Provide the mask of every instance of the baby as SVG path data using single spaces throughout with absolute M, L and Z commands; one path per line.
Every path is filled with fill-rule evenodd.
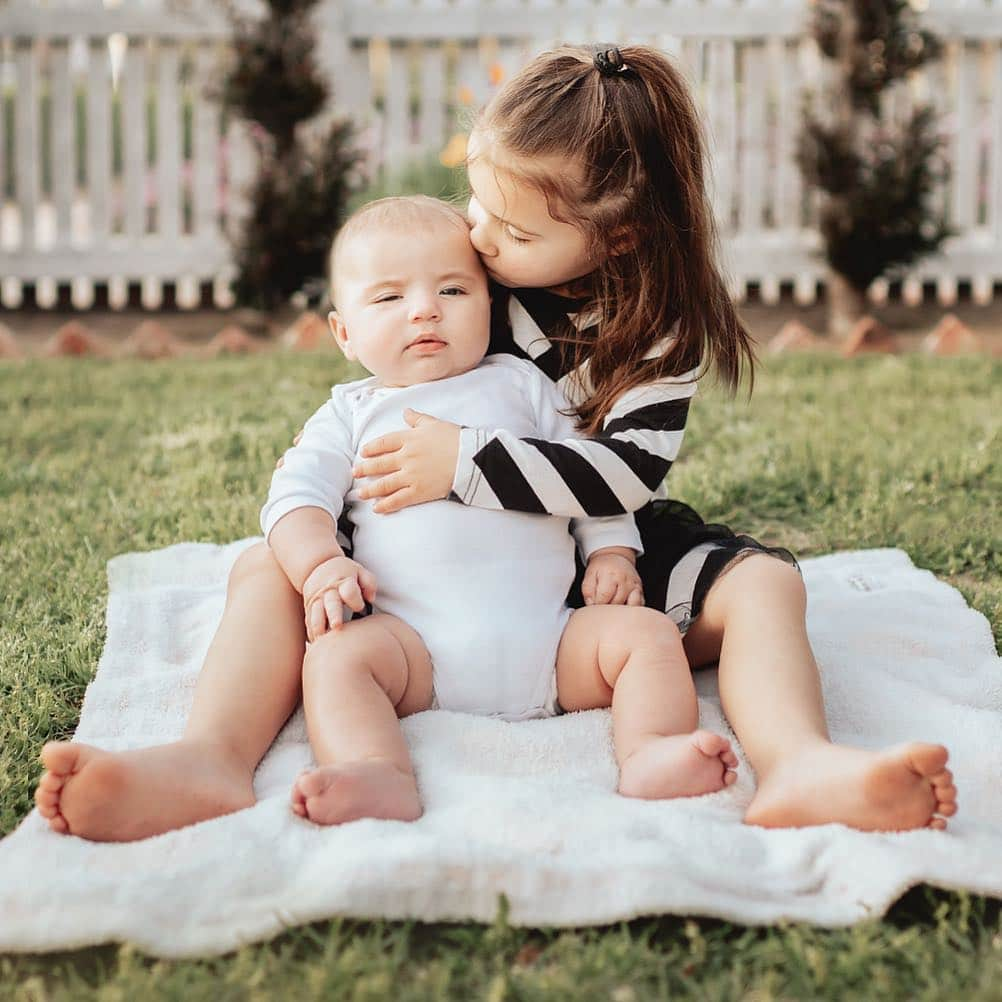
M 333 295 L 332 332 L 343 353 L 372 372 L 372 377 L 335 387 L 275 474 L 260 520 L 269 546 L 303 600 L 309 642 L 303 668 L 303 703 L 316 767 L 298 777 L 291 796 L 296 813 L 325 825 L 366 817 L 411 820 L 421 815 L 417 784 L 398 718 L 435 707 L 517 721 L 611 705 L 621 794 L 647 798 L 690 796 L 717 790 L 735 780 L 736 758 L 726 738 L 697 729 L 699 707 L 678 630 L 667 616 L 644 607 L 635 560 L 641 544 L 632 516 L 575 520 L 436 501 L 381 516 L 352 478 L 362 444 L 403 428 L 408 409 L 471 428 L 506 428 L 519 436 L 552 440 L 573 436 L 573 424 L 559 412 L 568 406 L 554 386 L 532 363 L 507 355 L 488 356 L 490 301 L 487 280 L 461 215 L 442 201 L 422 197 L 381 199 L 362 208 L 342 228 L 332 250 Z M 573 612 L 565 602 L 575 574 L 574 541 L 587 565 L 581 591 L 592 603 Z M 513 489 L 521 476 L 511 469 Z

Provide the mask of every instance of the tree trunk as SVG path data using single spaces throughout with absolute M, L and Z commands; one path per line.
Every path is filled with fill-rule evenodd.
M 841 274 L 829 269 L 827 280 L 828 324 L 828 334 L 839 342 L 844 341 L 855 324 L 866 312 L 865 293 L 857 289 Z

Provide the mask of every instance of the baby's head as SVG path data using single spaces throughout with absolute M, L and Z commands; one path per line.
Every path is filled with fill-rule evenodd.
M 425 196 L 388 197 L 366 204 L 349 218 L 339 232 L 331 249 L 330 266 L 334 310 L 328 316 L 333 335 L 347 358 L 357 360 L 386 386 L 405 386 L 442 379 L 468 371 L 480 362 L 489 346 L 490 304 L 486 275 L 469 237 L 469 229 L 462 215 L 445 202 Z

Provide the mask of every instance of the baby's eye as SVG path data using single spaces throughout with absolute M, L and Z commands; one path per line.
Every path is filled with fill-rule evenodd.
M 530 242 L 527 238 L 523 238 L 518 236 L 509 229 L 505 230 L 507 236 L 516 244 L 525 244 Z
M 465 294 L 466 290 L 458 286 L 451 286 L 443 289 L 441 294 L 453 296 Z

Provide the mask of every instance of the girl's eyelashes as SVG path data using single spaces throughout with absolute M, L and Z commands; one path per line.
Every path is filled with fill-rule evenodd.
M 441 294 L 452 295 L 463 295 L 467 292 L 464 288 L 457 286 L 451 286 L 443 289 Z

